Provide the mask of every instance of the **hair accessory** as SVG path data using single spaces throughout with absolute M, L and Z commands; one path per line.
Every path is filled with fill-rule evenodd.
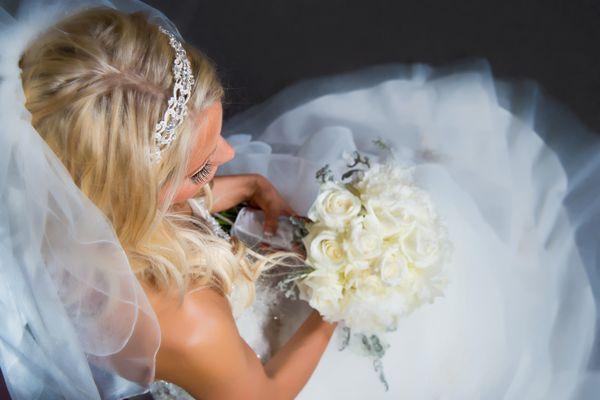
M 187 103 L 190 97 L 192 88 L 194 81 L 189 60 L 183 47 L 173 34 L 162 27 L 158 27 L 160 31 L 168 36 L 170 45 L 175 50 L 176 54 L 172 69 L 174 79 L 173 94 L 168 101 L 168 107 L 161 121 L 156 125 L 154 137 L 155 139 L 156 149 L 150 153 L 152 162 L 158 162 L 161 158 L 161 153 L 176 137 L 176 129 L 183 121 L 187 113 Z

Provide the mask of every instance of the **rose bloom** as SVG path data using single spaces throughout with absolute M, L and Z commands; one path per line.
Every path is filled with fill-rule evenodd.
M 369 261 L 377 257 L 381 254 L 383 241 L 378 229 L 370 229 L 364 222 L 364 217 L 360 216 L 349 222 L 343 244 L 343 248 L 348 260 L 363 268 L 368 268 Z
M 326 320 L 332 321 L 336 321 L 342 318 L 341 312 L 343 299 L 342 295 L 343 291 L 343 287 L 340 281 L 337 271 L 322 269 L 317 269 L 309 274 L 306 278 L 299 282 L 298 286 L 300 290 L 300 298 L 308 302 L 310 306 L 318 310 Z
M 374 197 L 387 196 L 391 198 L 397 198 L 402 195 L 404 191 L 412 185 L 413 177 L 414 167 L 408 168 L 390 164 L 375 164 L 365 171 L 360 181 L 354 185 L 361 194 L 361 198 L 366 197 Z
M 427 268 L 437 263 L 440 259 L 440 250 L 439 241 L 433 226 L 426 226 L 422 224 L 414 223 L 409 233 L 401 240 L 401 247 L 403 252 L 414 265 L 419 268 Z
M 343 249 L 341 240 L 337 232 L 322 224 L 316 224 L 311 227 L 308 235 L 302 239 L 307 252 L 307 260 L 309 264 L 318 269 L 324 268 L 329 269 L 335 269 L 345 261 L 345 253 Z
M 338 230 L 343 230 L 348 221 L 357 216 L 361 209 L 361 202 L 359 198 L 354 195 L 344 187 L 339 184 L 331 182 L 322 183 L 320 192 L 308 212 L 308 217 L 315 222 L 320 222 L 333 229 Z
M 407 258 L 403 255 L 401 249 L 395 245 L 386 249 L 378 259 L 376 264 L 382 282 L 387 285 L 392 286 L 398 285 L 407 275 L 409 266 Z

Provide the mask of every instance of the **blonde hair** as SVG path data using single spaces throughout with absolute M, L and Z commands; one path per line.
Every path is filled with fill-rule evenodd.
M 138 279 L 159 290 L 176 288 L 181 295 L 192 287 L 209 286 L 228 296 L 235 282 L 245 287 L 248 305 L 254 294 L 254 283 L 262 271 L 294 255 L 280 252 L 264 256 L 253 251 L 234 238 L 229 242 L 215 235 L 206 222 L 176 214 L 167 209 L 176 187 L 184 179 L 194 131 L 197 127 L 189 117 L 179 126 L 177 139 L 163 152 L 161 163 L 153 165 L 148 154 L 153 145 L 154 126 L 161 119 L 172 91 L 173 79 L 171 68 L 175 56 L 166 36 L 141 13 L 127 14 L 107 8 L 96 8 L 79 12 L 60 21 L 31 44 L 21 57 L 22 80 L 27 106 L 32 115 L 32 124 L 65 165 L 77 185 L 110 220 Z M 196 80 L 188 106 L 190 112 L 201 112 L 217 101 L 223 101 L 224 90 L 212 61 L 198 50 L 184 43 Z M 159 204 L 159 191 L 166 186 L 172 187 L 163 205 Z M 209 186 L 205 183 L 204 188 L 211 198 Z

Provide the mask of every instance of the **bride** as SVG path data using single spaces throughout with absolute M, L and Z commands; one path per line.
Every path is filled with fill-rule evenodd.
M 3 348 L 3 370 L 14 398 L 49 397 L 88 398 L 121 396 L 124 389 L 106 376 L 107 372 L 143 384 L 155 378 L 171 381 L 198 398 L 277 398 L 294 398 L 310 376 L 336 325 L 323 321 L 318 313 L 311 314 L 291 340 L 264 366 L 238 334 L 228 299 L 235 286 L 236 296 L 251 300 L 254 282 L 262 270 L 284 259 L 285 252 L 264 257 L 232 239 L 231 243 L 211 232 L 208 223 L 185 213 L 184 201 L 206 190 L 215 199 L 209 207 L 215 213 L 245 200 L 263 209 L 269 217 L 264 227 L 268 230 L 276 229 L 277 215 L 294 213 L 274 187 L 260 175 L 250 174 L 213 178 L 218 167 L 232 158 L 235 152 L 221 135 L 223 89 L 210 60 L 149 20 L 143 13 L 128 14 L 109 8 L 93 8 L 73 13 L 55 24 L 26 47 L 18 60 L 25 102 L 33 128 L 58 157 L 81 192 L 107 217 L 127 258 L 116 262 L 128 263 L 150 301 L 151 309 L 145 307 L 141 291 L 128 300 L 128 290 L 138 288 L 130 280 L 125 288 L 106 288 L 104 280 L 114 280 L 113 274 L 126 275 L 128 271 L 105 271 L 114 268 L 111 258 L 93 260 L 98 274 L 79 280 L 89 266 L 62 265 L 62 262 L 84 262 L 76 259 L 46 261 L 63 303 L 80 300 L 90 311 L 65 303 L 66 312 L 82 337 L 96 383 L 101 382 L 98 393 L 70 379 L 72 366 L 61 360 L 34 360 L 33 350 L 18 343 L 19 349 Z M 146 313 L 146 322 L 119 320 L 115 313 L 131 311 L 126 305 L 103 305 L 110 301 L 133 302 Z M 54 208 L 68 207 L 55 192 L 48 200 L 46 213 L 65 212 Z M 43 168 L 43 160 L 30 160 L 26 149 L 18 163 L 34 161 L 33 168 Z M 49 253 L 65 250 L 64 243 L 51 243 Z M 102 331 L 92 332 L 95 323 L 89 318 L 102 319 Z M 64 230 L 57 226 L 46 229 L 54 237 Z M 11 329 L 29 330 L 14 320 Z M 85 221 L 70 221 L 78 230 Z M 60 377 L 52 368 L 67 368 Z M 18 358 L 31 356 L 31 366 Z M 40 340 L 34 326 L 31 340 Z M 8 291 L 15 290 L 6 274 Z M 76 340 L 62 345 L 78 346 Z M 11 365 L 10 356 L 18 363 L 22 366 Z M 57 258 L 73 256 L 55 253 Z M 48 185 L 49 192 L 59 190 Z M 71 299 L 76 293 L 83 299 Z
M 593 189 L 600 179 L 598 141 L 562 109 L 536 93 L 535 87 L 495 81 L 484 63 L 444 70 L 417 65 L 381 67 L 298 85 L 221 125 L 224 92 L 211 59 L 183 42 L 173 25 L 158 11 L 134 1 L 37 2 L 22 5 L 15 21 L 6 12 L 2 19 L 1 100 L 1 238 L 3 262 L 0 266 L 0 365 L 13 398 L 124 398 L 150 389 L 155 398 L 250 399 L 312 398 L 392 398 L 507 399 L 590 398 L 600 383 L 592 355 L 596 334 L 595 278 L 597 271 L 599 205 Z M 375 138 L 384 138 L 401 158 L 417 165 L 417 181 L 428 190 L 448 225 L 456 250 L 446 296 L 406 317 L 390 338 L 391 347 L 383 361 L 389 389 L 386 393 L 366 360 L 350 351 L 339 352 L 332 338 L 336 327 L 303 303 L 284 299 L 259 283 L 271 267 L 289 262 L 298 255 L 282 251 L 263 255 L 221 232 L 210 215 L 244 202 L 265 212 L 264 241 L 277 232 L 279 217 L 306 213 L 318 190 L 314 172 L 328 162 L 334 165 L 344 151 L 359 150 L 376 158 Z

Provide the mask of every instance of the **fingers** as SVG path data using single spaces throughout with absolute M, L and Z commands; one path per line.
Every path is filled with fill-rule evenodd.
M 274 235 L 277 230 L 278 224 L 278 215 L 274 213 L 266 213 L 265 216 L 265 221 L 263 226 L 265 234 L 265 235 L 270 236 Z
M 305 218 L 300 216 L 297 212 L 288 205 L 287 205 L 278 212 L 273 212 L 273 211 L 266 213 L 265 218 L 264 229 L 265 235 L 270 236 L 274 235 L 276 233 L 278 226 L 278 220 L 280 215 L 290 216 L 294 216 L 300 218 Z
M 282 211 L 281 213 L 284 215 L 291 216 L 299 216 L 299 214 L 293 209 L 289 206 L 286 206 Z

